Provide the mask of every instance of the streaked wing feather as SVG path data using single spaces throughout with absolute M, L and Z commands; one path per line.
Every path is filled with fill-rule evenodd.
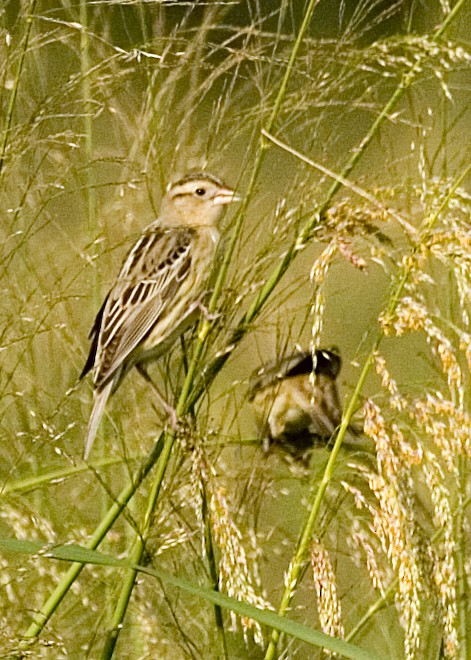
M 87 460 L 94 442 L 103 413 L 108 399 L 112 391 L 114 384 L 112 378 L 104 387 L 103 389 L 95 390 L 94 397 L 94 403 L 91 415 L 89 421 L 83 459 Z
M 100 309 L 95 318 L 95 320 L 89 334 L 89 339 L 93 339 L 86 362 L 82 371 L 79 377 L 81 380 L 90 371 L 93 369 L 95 363 L 100 331 L 104 312 L 107 303 L 108 297 L 107 295 Z
M 146 337 L 158 320 L 165 314 L 191 265 L 191 253 L 192 235 L 190 230 L 183 231 L 178 229 L 164 230 L 158 229 L 142 237 L 130 252 L 110 293 L 103 317 L 98 349 L 100 369 L 95 378 L 95 382 L 105 382 L 128 356 Z

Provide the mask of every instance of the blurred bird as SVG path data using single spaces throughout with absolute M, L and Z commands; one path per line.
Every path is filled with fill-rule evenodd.
M 341 367 L 341 359 L 336 349 L 316 350 L 314 364 L 311 351 L 299 351 L 266 364 L 252 374 L 249 386 L 249 401 L 251 401 L 259 431 L 264 440 L 264 447 L 267 451 L 272 444 L 281 445 L 294 455 L 301 456 L 318 443 L 327 444 L 340 424 L 342 412 L 336 381 Z M 351 435 L 357 435 L 358 431 L 351 426 Z M 312 372 L 315 376 L 313 384 Z
M 160 357 L 181 334 L 196 321 L 199 313 L 204 310 L 202 302 L 205 284 L 213 262 L 219 238 L 218 225 L 224 206 L 240 199 L 221 180 L 207 173 L 191 173 L 174 183 L 163 198 L 158 218 L 146 228 L 125 259 L 118 276 L 105 299 L 90 333 L 92 344 L 81 378 L 92 370 L 94 386 L 94 403 L 88 426 L 84 457 L 88 457 L 108 398 L 117 388 L 128 371 L 135 365 L 146 377 L 145 364 Z

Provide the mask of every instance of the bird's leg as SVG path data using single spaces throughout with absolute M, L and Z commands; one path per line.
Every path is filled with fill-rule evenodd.
M 263 437 L 262 444 L 264 454 L 266 455 L 270 452 L 271 448 L 271 440 L 266 433 Z
M 159 402 L 159 404 L 164 410 L 167 414 L 170 420 L 171 429 L 175 430 L 178 425 L 178 421 L 176 411 L 164 398 L 161 394 L 157 386 L 149 375 L 146 367 L 142 364 L 137 364 L 136 368 L 138 372 L 146 381 L 152 388 Z

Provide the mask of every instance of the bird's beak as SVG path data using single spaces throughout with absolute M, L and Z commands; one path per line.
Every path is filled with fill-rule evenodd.
M 242 201 L 240 197 L 236 195 L 234 191 L 228 188 L 221 188 L 218 192 L 213 199 L 213 203 L 216 205 L 224 205 L 228 204 L 232 202 L 237 202 Z

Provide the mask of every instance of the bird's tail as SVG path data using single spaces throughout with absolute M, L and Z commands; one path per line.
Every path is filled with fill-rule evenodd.
M 89 420 L 83 458 L 87 460 L 93 445 L 98 429 L 105 406 L 113 388 L 114 382 L 112 378 L 103 388 L 94 391 L 94 405 Z

